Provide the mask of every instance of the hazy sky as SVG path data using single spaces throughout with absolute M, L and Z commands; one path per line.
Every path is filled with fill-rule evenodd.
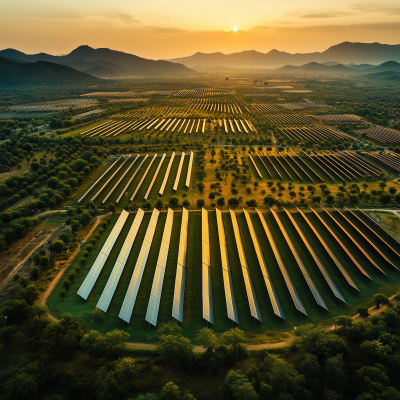
M 226 53 L 247 50 L 269 51 L 274 48 L 290 52 L 302 52 L 323 51 L 328 47 L 343 41 L 374 42 L 400 44 L 400 0 L 371 1 L 327 0 L 274 0 L 209 0 L 195 1 L 171 0 L 167 1 L 151 0 L 0 0 L 0 49 L 15 48 L 27 53 L 46 52 L 53 54 L 66 54 L 79 45 L 85 44 L 95 47 L 107 47 L 153 59 L 170 58 L 190 55 L 197 51 L 206 52 L 220 51 Z M 232 27 L 239 27 L 236 33 L 232 31 Z

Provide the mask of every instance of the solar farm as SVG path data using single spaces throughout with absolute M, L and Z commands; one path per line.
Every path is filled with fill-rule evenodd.
M 90 179 L 85 181 L 71 200 L 71 205 L 86 208 L 92 204 L 100 210 L 115 205 L 116 212 L 109 216 L 107 226 L 95 229 L 96 243 L 85 263 L 81 263 L 84 245 L 72 265 L 80 265 L 81 270 L 64 297 L 60 296 L 62 285 L 58 285 L 50 297 L 49 306 L 57 316 L 67 311 L 79 316 L 89 328 L 104 331 L 123 329 L 129 332 L 133 341 L 154 341 L 155 329 L 159 324 L 174 319 L 182 325 L 185 335 L 193 337 L 201 326 L 212 326 L 217 334 L 237 325 L 247 333 L 261 336 L 271 330 L 288 331 L 300 324 L 312 321 L 329 325 L 338 314 L 354 315 L 358 305 L 367 303 L 376 292 L 391 294 L 400 284 L 400 244 L 398 236 L 379 225 L 370 213 L 344 200 L 344 193 L 362 195 L 367 189 L 377 191 L 383 176 L 393 180 L 400 172 L 400 155 L 384 150 L 352 150 L 360 137 L 341 128 L 345 124 L 364 124 L 364 119 L 353 114 L 335 113 L 334 106 L 325 103 L 315 89 L 293 83 L 289 86 L 271 82 L 267 87 L 251 87 L 251 81 L 242 86 L 232 80 L 224 86 L 119 92 L 93 92 L 82 95 L 84 99 L 108 98 L 112 101 L 149 99 L 133 107 L 112 113 L 72 134 L 92 144 L 99 140 L 114 153 L 106 157 Z M 91 313 L 97 307 L 106 314 L 101 326 L 92 321 Z M 169 200 L 173 195 L 179 199 L 179 205 L 173 208 Z M 375 133 L 380 137 L 393 134 L 382 128 Z M 265 201 L 265 195 L 275 199 L 271 204 Z M 267 95 L 282 96 L 269 101 Z M 367 136 L 375 134 L 373 130 L 367 130 Z M 311 99 L 302 99 L 303 94 L 309 95 Z M 335 144 L 327 149 L 325 143 Z
M 83 318 L 90 318 L 90 313 L 96 306 L 106 313 L 106 326 L 124 326 L 136 339 L 142 339 L 150 327 L 174 318 L 190 333 L 206 323 L 212 324 L 216 332 L 222 331 L 233 325 L 255 332 L 262 332 L 269 328 L 289 329 L 305 319 L 329 320 L 333 315 L 351 313 L 356 305 L 372 295 L 379 287 L 394 288 L 399 282 L 399 242 L 387 232 L 378 228 L 376 222 L 360 209 L 343 209 L 310 207 L 305 209 L 222 211 L 189 211 L 184 208 L 162 212 L 156 209 L 145 213 L 141 208 L 135 213 L 122 212 L 112 216 L 109 226 L 100 236 L 98 248 L 73 284 L 66 299 L 57 305 L 59 312 L 74 311 Z

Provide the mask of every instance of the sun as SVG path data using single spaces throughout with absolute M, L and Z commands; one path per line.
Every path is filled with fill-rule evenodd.
M 233 27 L 233 31 L 236 32 L 238 31 L 238 27 Z

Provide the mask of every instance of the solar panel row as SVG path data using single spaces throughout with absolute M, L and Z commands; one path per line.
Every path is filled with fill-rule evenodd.
M 174 296 L 172 310 L 172 317 L 183 323 L 183 321 L 184 294 L 185 290 L 186 266 L 187 250 L 188 226 L 189 213 L 187 209 L 183 208 L 182 212 L 182 216 L 180 236 L 179 245 L 176 276 L 175 281 Z
M 228 251 L 222 217 L 222 212 L 218 209 L 216 209 L 216 215 L 220 249 L 221 260 L 223 276 L 225 297 L 226 301 L 227 311 L 228 318 L 235 322 L 239 325 L 239 318 L 237 308 L 233 282 L 229 260 Z
M 101 177 L 96 180 L 93 184 L 84 194 L 78 201 L 78 203 L 79 203 L 86 198 L 86 197 L 89 193 L 102 179 L 118 162 L 123 156 L 121 155 L 101 176 Z
M 116 201 L 117 205 L 118 204 L 123 195 L 127 192 L 126 191 L 134 178 L 137 174 L 148 157 L 148 154 L 146 154 L 146 155 L 141 162 L 136 170 L 132 175 L 122 191 L 121 192 Z
M 163 182 L 162 183 L 161 187 L 158 194 L 163 195 L 165 188 L 169 175 L 172 165 L 175 156 L 175 152 L 173 152 L 166 171 Z
M 262 322 L 262 318 L 257 299 L 250 271 L 245 254 L 243 245 L 240 234 L 239 227 L 237 221 L 236 215 L 231 209 L 230 212 L 234 233 L 243 276 L 249 305 L 251 314 L 254 318 Z
M 131 317 L 135 303 L 148 257 L 153 239 L 160 211 L 154 208 L 152 214 L 145 236 L 130 282 L 118 317 L 128 323 L 130 322 Z
M 302 273 L 304 278 L 312 293 L 318 305 L 328 310 L 316 286 L 308 272 L 308 271 L 301 258 L 289 236 L 286 231 L 276 212 L 272 208 L 271 211 L 284 237 Z
M 188 189 L 190 186 L 191 174 L 192 170 L 194 154 L 193 151 L 191 151 L 190 156 L 188 169 L 186 181 L 185 185 Z
M 288 271 L 281 256 L 278 248 L 273 237 L 264 217 L 260 211 L 257 208 L 256 211 L 259 217 L 272 249 L 276 260 L 283 276 L 287 287 L 291 296 L 296 309 L 306 315 L 307 315 L 306 311 L 300 298 L 292 281 Z
M 152 164 L 155 160 L 157 156 L 155 153 L 147 168 L 142 177 L 135 190 L 130 199 L 131 202 L 135 197 L 140 188 L 148 173 L 152 165 Z
M 203 318 L 214 325 L 213 297 L 212 288 L 212 275 L 210 261 L 209 233 L 208 213 L 203 207 L 202 210 L 202 292 L 203 314 Z
M 251 155 L 249 154 L 248 154 L 251 161 L 253 165 L 256 170 L 257 173 L 259 177 L 260 178 L 262 179 L 263 177 L 257 166 L 254 161 Z
M 177 191 L 178 186 L 181 174 L 183 164 L 184 160 L 185 154 L 186 153 L 182 152 L 180 161 L 176 177 L 173 188 L 174 191 Z
M 295 229 L 301 238 L 304 244 L 313 258 L 323 276 L 336 298 L 337 298 L 346 303 L 342 295 L 323 264 L 312 247 L 296 222 L 290 212 L 283 208 L 287 215 L 291 221 Z
M 169 208 L 168 211 L 161 244 L 161 248 L 160 248 L 155 272 L 147 310 L 145 320 L 155 326 L 157 325 L 157 321 L 161 297 L 164 278 L 169 250 L 173 223 L 174 214 L 173 210 Z
M 151 190 L 158 175 L 160 169 L 166 156 L 166 154 L 164 153 L 158 166 L 156 170 L 152 180 L 146 193 L 144 197 L 145 200 L 147 200 Z
M 259 242 L 251 219 L 248 211 L 244 209 L 243 211 L 245 216 L 255 250 L 260 267 L 264 280 L 270 299 L 274 313 L 283 319 L 285 318 L 280 302 L 273 283 L 272 278 L 269 271 Z
M 125 266 L 132 248 L 134 242 L 144 216 L 144 211 L 139 208 L 137 212 L 134 220 L 124 242 L 109 278 L 100 298 L 96 306 L 99 308 L 106 313 L 110 304 Z
M 79 295 L 86 300 L 94 286 L 109 255 L 129 215 L 127 211 L 123 210 L 120 215 L 117 221 L 104 244 L 96 259 L 80 287 L 77 293 Z

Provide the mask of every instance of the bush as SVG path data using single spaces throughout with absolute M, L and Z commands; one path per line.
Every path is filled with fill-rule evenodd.
M 64 289 L 62 289 L 60 293 L 60 295 L 63 299 L 66 295 L 66 290 Z
M 357 306 L 357 311 L 360 315 L 363 318 L 369 317 L 367 316 L 369 315 L 368 308 L 364 306 L 359 306 L 358 308 Z

